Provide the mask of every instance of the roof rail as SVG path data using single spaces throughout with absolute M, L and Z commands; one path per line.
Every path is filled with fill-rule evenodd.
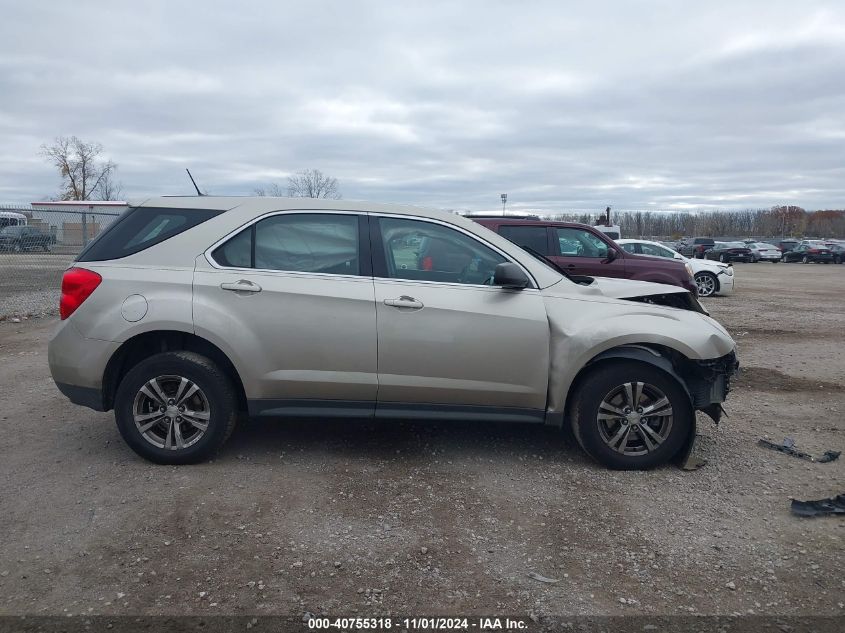
M 483 214 L 469 214 L 463 217 L 473 218 L 477 218 L 504 219 L 521 219 L 540 220 L 541 218 L 536 215 L 516 215 L 510 214 L 506 215 L 498 214 Z

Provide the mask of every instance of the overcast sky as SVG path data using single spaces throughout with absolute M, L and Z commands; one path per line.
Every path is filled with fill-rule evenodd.
M 845 208 L 845 2 L 774 1 L 461 2 L 213 2 L 209 1 L 73 2 L 0 0 L 0 202 L 30 202 L 58 192 L 58 176 L 38 154 L 39 146 L 62 134 L 100 142 L 118 166 L 125 197 L 191 193 L 185 167 L 213 194 L 245 194 L 303 168 L 317 168 L 338 178 L 344 198 L 402 202 L 457 209 L 498 209 L 500 192 L 509 193 L 509 209 L 555 210 L 604 208 L 758 208 L 786 202 L 809 208 Z

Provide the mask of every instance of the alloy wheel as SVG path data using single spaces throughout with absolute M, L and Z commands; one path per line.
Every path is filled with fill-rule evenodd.
M 603 399 L 599 407 L 596 421 L 601 438 L 612 450 L 627 456 L 643 455 L 656 450 L 666 441 L 670 434 L 673 422 L 673 409 L 667 396 L 657 387 L 648 383 L 638 382 L 627 382 L 612 389 Z
M 148 381 L 138 390 L 133 403 L 133 417 L 137 430 L 145 440 L 156 447 L 168 450 L 181 450 L 196 444 L 204 435 L 208 427 L 211 412 L 207 397 L 197 384 L 182 376 L 170 375 L 162 375 Z
M 716 281 L 710 274 L 702 274 L 695 277 L 695 281 L 697 285 L 699 296 L 708 297 L 715 293 L 716 287 Z

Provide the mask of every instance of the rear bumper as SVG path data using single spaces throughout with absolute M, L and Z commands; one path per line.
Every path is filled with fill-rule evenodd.
M 48 345 L 48 362 L 52 378 L 61 392 L 73 402 L 100 411 L 104 410 L 102 394 L 104 371 L 108 361 L 119 347 L 119 343 L 85 338 L 74 326 L 71 319 L 59 323 Z
M 106 411 L 103 402 L 103 394 L 101 389 L 86 387 L 81 387 L 59 382 L 55 383 L 60 392 L 68 398 L 72 403 L 90 408 L 97 411 Z

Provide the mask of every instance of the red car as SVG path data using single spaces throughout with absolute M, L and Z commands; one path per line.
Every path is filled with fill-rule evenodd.
M 697 296 L 698 290 L 689 266 L 683 262 L 636 255 L 627 252 L 597 229 L 591 226 L 577 223 L 548 221 L 528 216 L 470 216 L 469 218 L 481 224 L 522 247 L 546 256 L 565 271 L 571 274 L 629 279 L 667 284 L 683 287 Z

